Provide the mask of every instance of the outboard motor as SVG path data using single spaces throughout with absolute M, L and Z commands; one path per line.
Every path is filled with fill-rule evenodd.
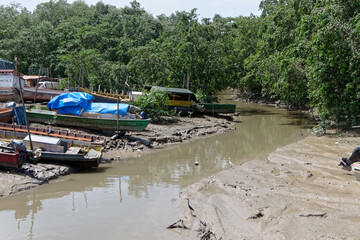
M 349 167 L 355 162 L 360 162 L 360 147 L 357 147 L 353 152 L 350 157 L 351 158 L 342 158 L 341 163 L 340 161 L 339 166 L 341 165 L 345 167 Z
M 148 119 L 148 116 L 147 115 L 143 110 L 140 114 L 141 119 Z
M 20 141 L 15 139 L 12 139 L 10 143 L 10 145 L 16 152 L 23 153 L 25 154 L 31 158 L 33 158 L 34 155 L 33 152 L 27 149 L 23 142 Z

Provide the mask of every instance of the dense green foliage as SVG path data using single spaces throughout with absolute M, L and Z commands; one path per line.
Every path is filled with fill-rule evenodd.
M 128 7 L 118 8 L 99 2 L 95 5 L 89 6 L 79 0 L 70 4 L 63 0 L 40 3 L 32 13 L 18 5 L 0 6 L 0 19 L 2 26 L 0 33 L 0 57 L 11 61 L 16 55 L 21 61 L 20 70 L 26 74 L 29 67 L 50 67 L 53 77 L 67 77 L 67 66 L 69 66 L 71 86 L 81 85 L 88 87 L 112 89 L 122 88 L 126 80 L 133 88 L 138 86 L 153 85 L 188 88 L 201 96 L 211 95 L 228 87 L 237 88 L 257 96 L 286 101 L 292 107 L 317 107 L 322 119 L 347 124 L 354 124 L 359 121 L 360 111 L 360 2 L 344 0 L 264 0 L 260 2 L 261 16 L 257 16 L 226 18 L 216 15 L 211 19 L 199 20 L 195 9 L 189 12 L 177 12 L 169 16 L 162 15 L 155 17 L 146 12 L 135 0 Z
M 155 89 L 150 90 L 152 91 L 144 91 L 142 95 L 141 94 L 135 102 L 134 105 L 138 106 L 141 110 L 146 112 L 149 116 L 150 117 L 166 116 L 170 114 L 169 113 L 168 109 L 170 101 L 169 97 L 167 93 L 163 91 Z

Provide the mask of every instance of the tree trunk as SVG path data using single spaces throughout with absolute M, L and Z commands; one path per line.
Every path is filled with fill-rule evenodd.
M 190 89 L 190 72 L 188 69 L 187 74 L 187 89 Z

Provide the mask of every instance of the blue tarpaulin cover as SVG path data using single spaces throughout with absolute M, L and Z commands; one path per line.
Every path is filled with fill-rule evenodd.
M 59 113 L 62 114 L 72 114 L 80 116 L 87 107 L 92 100 L 93 100 L 93 96 L 89 94 L 82 92 L 72 92 L 68 93 L 62 94 L 53 98 L 47 105 L 48 108 L 53 109 L 58 109 Z
M 96 102 L 98 103 L 91 102 L 85 110 L 87 112 L 98 113 L 113 114 L 117 114 L 117 104 L 115 103 L 102 103 Z M 131 105 L 127 104 L 119 104 L 119 115 L 126 115 L 129 107 Z
M 71 93 L 66 93 L 58 96 L 52 99 L 47 105 L 48 108 L 53 109 L 58 109 L 59 114 L 72 114 L 80 116 L 85 110 L 87 112 L 98 113 L 117 114 L 117 103 L 93 103 L 92 100 L 94 99 L 92 95 L 82 92 L 69 92 Z M 130 104 L 119 104 L 119 115 L 126 115 Z

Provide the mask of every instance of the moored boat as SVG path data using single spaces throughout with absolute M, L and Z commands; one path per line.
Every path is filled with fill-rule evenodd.
M 20 94 L 19 75 L 20 77 L 20 82 L 22 86 L 24 85 L 24 81 L 22 78 L 22 74 L 19 74 L 16 70 L 12 69 L 0 69 L 0 101 L 4 102 L 9 101 L 19 101 L 20 99 Z
M 234 104 L 230 104 L 212 103 L 198 103 L 197 106 L 197 110 L 201 113 L 235 113 L 236 107 L 236 105 Z
M 79 147 L 71 147 L 68 149 L 58 138 L 44 137 L 34 135 L 34 140 L 37 150 L 33 151 L 28 150 L 25 144 L 26 138 L 22 141 L 14 139 L 11 140 L 10 144 L 11 148 L 1 146 L 2 152 L 0 152 L 0 166 L 5 167 L 11 167 L 18 168 L 25 162 L 30 162 L 34 163 L 40 162 L 58 164 L 63 164 L 86 167 L 97 167 L 100 162 L 102 154 L 101 152 L 90 148 L 88 151 L 84 151 Z
M 83 154 L 79 153 L 79 148 L 70 148 L 67 152 L 63 153 L 57 152 L 41 151 L 36 153 L 38 162 L 47 162 L 64 164 L 80 166 L 87 167 L 97 167 L 100 163 L 102 153 L 91 149 L 87 154 Z
M 119 98 L 119 102 L 122 103 L 128 103 L 132 100 L 129 97 L 122 95 L 114 93 L 108 93 L 97 91 L 98 92 L 88 90 L 88 89 L 80 87 L 80 91 L 90 94 L 94 97 L 93 102 L 113 103 L 117 103 L 118 101 L 118 96 Z
M 55 111 L 40 110 L 34 109 L 27 112 L 30 122 L 44 123 L 62 126 L 88 128 L 86 129 L 99 130 L 106 130 L 113 131 L 118 130 L 123 132 L 128 131 L 140 131 L 144 130 L 151 119 L 141 119 L 139 115 L 137 115 L 138 108 L 127 104 L 97 103 L 92 102 L 93 100 L 93 96 L 83 92 L 73 92 L 60 95 L 51 100 L 47 105 L 48 108 Z
M 34 109 L 26 112 L 30 122 L 32 122 L 62 126 L 73 127 L 78 127 L 95 130 L 100 130 L 117 131 L 117 119 L 101 118 L 100 114 L 97 116 L 100 118 L 90 117 L 86 117 L 71 115 L 59 114 L 53 111 L 39 110 Z M 140 131 L 144 130 L 147 126 L 151 119 L 119 119 L 119 131 Z
M 103 146 L 106 138 L 95 135 L 92 135 L 79 133 L 75 133 L 63 130 L 59 130 L 47 128 L 44 128 L 29 126 L 29 130 L 31 134 L 34 134 L 43 136 L 56 137 L 60 138 L 65 141 L 69 142 L 70 146 L 84 146 L 94 148 Z M 28 133 L 27 127 L 25 125 L 21 125 L 5 123 L 0 123 L 0 136 L 6 138 L 20 138 L 22 139 L 26 137 Z
M 24 101 L 37 102 L 47 102 L 51 100 L 53 98 L 60 95 L 65 93 L 64 91 L 51 89 L 41 88 L 25 86 L 23 89 L 23 95 Z
M 170 102 L 169 106 L 169 110 L 173 110 L 175 109 L 180 112 L 184 113 L 184 114 L 188 112 L 196 100 L 195 94 L 189 90 L 188 89 L 180 88 L 170 88 L 155 86 L 154 86 L 150 89 L 155 89 L 169 93 Z
M 0 87 L 0 102 L 17 101 L 19 101 L 20 97 L 19 92 L 16 88 L 8 87 Z
M 12 120 L 13 114 L 12 108 L 3 108 L 5 109 L 0 109 L 0 122 L 5 123 L 10 122 L 11 118 Z

